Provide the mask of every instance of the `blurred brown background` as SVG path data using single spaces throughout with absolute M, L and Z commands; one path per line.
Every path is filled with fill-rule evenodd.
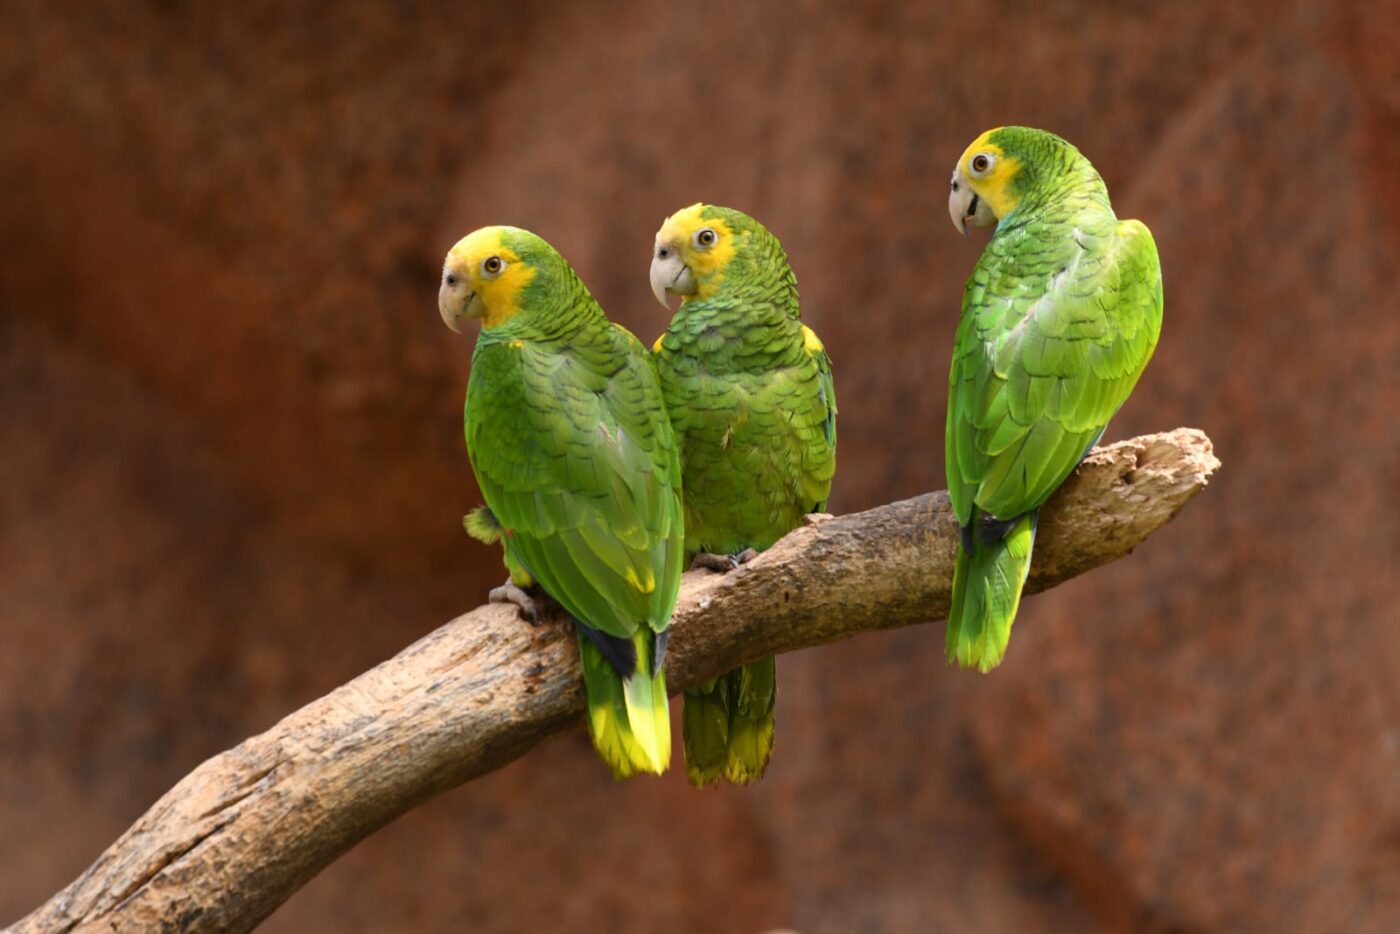
M 649 341 L 667 321 L 645 285 L 651 236 L 664 214 L 698 199 L 742 207 L 764 220 L 789 247 L 811 322 L 835 357 L 841 408 L 837 512 L 941 488 L 945 375 L 962 282 L 983 243 L 959 239 L 946 218 L 946 181 L 957 155 L 985 127 L 1012 122 L 1050 127 L 1075 141 L 1103 172 L 1119 211 L 1153 227 L 1166 271 L 1168 313 L 1159 352 L 1109 438 L 1189 424 L 1209 431 L 1226 466 L 1210 489 L 1133 557 L 1026 603 L 1008 662 L 988 678 L 944 668 L 941 622 L 784 657 L 778 753 L 767 780 L 749 791 L 691 792 L 681 774 L 614 785 L 578 733 L 416 810 L 333 865 L 267 922 L 267 931 L 623 930 L 628 931 L 1381 931 L 1400 930 L 1400 681 L 1396 264 L 1400 229 L 1400 12 L 1394 3 L 1086 3 L 661 5 L 295 4 L 95 3 L 65 15 L 36 0 L 9 0 L 0 11 L 0 879 L 0 922 L 15 919 L 67 882 L 183 773 L 478 602 L 502 574 L 498 556 L 467 541 L 458 519 L 476 500 L 459 431 L 469 347 L 442 328 L 434 306 L 440 257 L 457 237 L 486 222 L 526 225 L 559 246 L 612 314 Z

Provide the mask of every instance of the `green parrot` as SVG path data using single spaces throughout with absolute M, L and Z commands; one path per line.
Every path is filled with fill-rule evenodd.
M 665 771 L 670 759 L 670 724 L 663 666 L 667 632 L 683 569 L 683 520 L 678 452 L 655 371 L 645 347 L 629 332 L 610 321 L 562 256 L 537 235 L 513 227 L 486 227 L 465 237 L 447 254 L 439 297 L 441 318 L 455 331 L 461 318 L 480 318 L 483 324 L 473 355 L 465 409 L 466 448 L 487 507 L 466 517 L 467 530 L 485 542 L 502 541 L 510 580 L 491 597 L 516 602 L 533 621 L 536 610 L 523 589 L 535 581 L 574 618 L 589 711 L 588 723 L 595 748 L 617 778 Z
M 686 553 L 702 565 L 728 571 L 803 523 L 803 516 L 825 509 L 835 469 L 836 409 L 830 360 L 815 333 L 801 323 L 795 277 L 778 239 L 754 219 L 732 209 L 696 203 L 666 219 L 657 235 L 650 276 L 653 293 L 668 310 L 667 292 L 682 296 L 672 323 L 653 347 L 661 384 L 682 457 Z M 773 747 L 776 692 L 775 660 L 771 657 L 742 666 L 685 695 L 683 731 L 687 775 L 700 788 L 723 777 L 741 785 L 758 780 L 765 771 Z
M 949 208 L 954 225 L 966 235 L 968 225 L 997 228 L 966 284 L 950 370 L 945 459 L 950 497 L 961 529 L 946 640 L 948 661 L 986 672 L 1002 661 L 1030 563 L 1039 509 L 1093 447 L 1144 371 L 1159 338 L 1164 293 L 1157 251 L 1149 230 L 1137 220 L 1118 221 L 1099 173 L 1075 147 L 1052 133 L 1023 127 L 1001 127 L 982 134 L 964 151 L 952 175 Z

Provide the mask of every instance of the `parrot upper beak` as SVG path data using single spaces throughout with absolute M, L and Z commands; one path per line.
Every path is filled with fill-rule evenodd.
M 439 311 L 444 324 L 455 333 L 460 334 L 459 320 L 463 318 L 480 318 L 485 310 L 475 292 L 466 291 L 464 285 L 459 282 L 450 282 L 444 279 L 439 292 Z
M 975 193 L 961 169 L 957 169 L 952 176 L 949 200 L 949 213 L 954 225 L 964 236 L 968 236 L 968 222 L 971 221 L 973 227 L 982 228 L 993 226 L 997 223 L 997 219 L 986 201 Z
M 659 303 L 670 311 L 670 305 L 667 299 L 667 292 L 683 296 L 692 295 L 696 290 L 696 283 L 690 268 L 684 264 L 678 248 L 675 244 L 657 242 L 650 269 L 650 282 L 653 293 Z

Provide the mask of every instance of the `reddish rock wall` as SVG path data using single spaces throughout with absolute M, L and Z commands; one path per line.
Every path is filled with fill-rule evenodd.
M 965 144 L 986 126 L 1021 121 L 1062 131 L 1097 162 L 1122 213 L 1152 225 L 1167 269 L 1167 319 L 1158 355 L 1112 435 L 1190 424 L 1209 431 L 1226 466 L 1208 494 L 1134 557 L 1026 604 L 1009 661 L 989 678 L 944 669 L 940 624 L 785 657 L 778 758 L 757 789 L 693 794 L 679 775 L 615 786 L 576 735 L 423 807 L 358 847 L 275 914 L 267 930 L 604 929 L 870 931 L 975 930 L 1388 931 L 1400 928 L 1400 636 L 1395 629 L 1400 329 L 1392 310 L 1400 214 L 1400 98 L 1394 4 L 1034 5 L 767 4 L 732 8 L 375 3 L 298 12 L 288 5 L 95 4 L 77 15 L 18 0 L 0 17 L 0 608 L 0 840 L 0 920 L 19 916 L 77 873 L 169 784 L 202 759 L 373 663 L 481 596 L 501 576 L 497 557 L 462 537 L 457 517 L 475 501 L 458 428 L 468 354 L 439 323 L 433 303 L 441 254 L 480 223 L 516 222 L 555 242 L 614 316 L 650 340 L 666 323 L 644 284 L 650 237 L 663 214 L 698 199 L 746 207 L 782 236 L 797 269 L 807 316 L 835 357 L 843 420 L 835 508 L 844 512 L 942 485 L 944 381 L 960 286 L 981 245 L 957 239 L 945 216 L 946 176 Z

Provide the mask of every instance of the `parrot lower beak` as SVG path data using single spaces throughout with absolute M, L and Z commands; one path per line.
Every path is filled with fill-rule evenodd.
M 968 233 L 968 224 L 980 228 L 993 226 L 998 222 L 989 205 L 973 191 L 968 181 L 959 169 L 952 177 L 949 201 L 949 214 L 956 229 L 966 237 Z
M 650 282 L 653 293 L 659 303 L 670 310 L 667 293 L 685 296 L 695 294 L 696 284 L 691 270 L 684 263 L 677 249 L 670 247 L 659 247 L 652 261 L 650 272 Z

